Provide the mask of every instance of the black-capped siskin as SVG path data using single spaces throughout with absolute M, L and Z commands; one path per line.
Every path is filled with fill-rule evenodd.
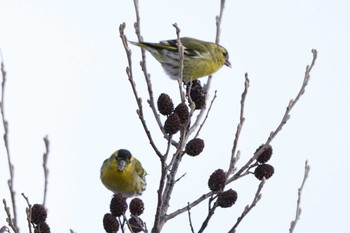
M 142 194 L 145 189 L 147 185 L 146 181 L 146 177 L 147 173 L 143 167 L 140 161 L 133 156 L 129 150 L 123 149 L 119 149 L 112 154 L 109 158 L 105 159 L 101 167 L 100 172 L 100 177 L 101 181 L 105 187 L 114 193 L 120 193 L 123 197 L 127 198 Z
M 224 171 L 221 169 L 217 169 L 217 170 L 213 172 L 209 178 L 208 183 L 208 185 L 211 191 L 216 192 L 222 191 L 225 186 L 226 179 L 226 175 Z
M 106 213 L 103 218 L 103 224 L 104 228 L 107 233 L 116 233 L 119 229 L 119 224 L 116 218 L 116 217 L 109 213 Z
M 227 50 L 223 47 L 215 43 L 209 42 L 187 37 L 182 37 L 180 40 L 184 50 L 183 57 L 183 81 L 188 82 L 214 73 L 224 65 L 230 67 L 229 56 Z M 140 42 L 129 42 L 146 50 L 152 54 L 156 60 L 160 62 L 165 71 L 172 79 L 177 80 L 179 77 L 179 68 L 180 64 L 179 57 L 179 45 L 177 39 L 165 40 L 158 43 Z
M 158 111 L 163 115 L 170 115 L 174 109 L 174 105 L 172 100 L 168 94 L 162 93 L 158 98 L 157 103 Z
M 118 194 L 114 194 L 111 200 L 110 205 L 110 210 L 111 214 L 117 217 L 122 216 L 126 211 L 128 206 L 127 205 L 126 198 L 121 195 L 122 194 L 116 193 Z
M 42 222 L 46 221 L 47 216 L 47 212 L 44 206 L 39 204 L 34 204 L 31 209 L 31 219 L 32 223 L 36 224 L 40 224 L 38 223 Z
M 139 198 L 133 198 L 130 203 L 129 209 L 131 214 L 134 215 L 139 216 L 143 213 L 144 209 L 144 205 L 143 201 Z
M 255 177 L 260 180 L 262 180 L 264 176 L 266 180 L 270 178 L 271 178 L 274 173 L 274 167 L 268 164 L 262 164 L 257 166 L 254 172 Z
M 218 194 L 218 198 L 217 200 L 218 206 L 222 207 L 223 208 L 227 208 L 232 206 L 236 201 L 238 197 L 237 192 L 231 189 L 228 190 Z
M 164 129 L 165 133 L 170 134 L 175 134 L 180 130 L 181 126 L 181 121 L 178 115 L 179 114 L 173 113 L 169 115 L 164 124 Z
M 191 156 L 196 156 L 200 154 L 203 150 L 205 145 L 203 140 L 199 138 L 193 138 L 195 139 L 191 139 L 186 145 L 185 149 L 185 153 L 186 153 Z
M 265 163 L 271 158 L 273 151 L 272 146 L 270 145 L 268 145 L 258 157 L 257 160 L 260 163 Z M 264 144 L 262 145 L 257 149 L 255 153 L 259 151 L 264 145 Z

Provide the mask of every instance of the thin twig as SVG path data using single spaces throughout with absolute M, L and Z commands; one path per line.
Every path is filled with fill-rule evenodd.
M 32 219 L 32 215 L 31 217 L 32 211 L 32 206 L 29 201 L 29 198 L 22 193 L 21 195 L 23 196 L 26 201 L 28 207 L 26 208 L 27 224 L 28 222 L 29 233 L 32 233 L 32 224 L 31 226 Z
M 200 132 L 209 116 L 209 114 L 212 108 L 214 102 L 217 96 L 217 90 L 215 90 L 214 95 L 210 103 L 209 107 L 205 116 L 205 117 L 200 125 L 194 138 L 197 138 Z
M 180 31 L 181 31 L 176 22 L 172 25 L 175 27 L 176 31 L 178 47 L 179 61 L 179 76 L 177 82 L 178 80 L 179 91 L 182 104 L 183 103 L 185 103 L 185 94 L 183 91 L 183 76 L 184 64 L 183 66 L 184 60 L 184 48 L 181 42 L 180 37 Z
M 245 208 L 241 215 L 237 220 L 233 227 L 227 232 L 230 233 L 235 233 L 236 229 L 239 224 L 243 219 L 254 207 L 259 201 L 260 200 L 262 195 L 261 192 L 266 181 L 265 178 L 263 178 L 259 185 L 253 200 L 251 204 L 245 207 Z
M 148 127 L 144 118 L 143 111 L 142 100 L 138 95 L 136 88 L 136 84 L 133 79 L 133 72 L 132 67 L 131 52 L 128 46 L 128 44 L 126 36 L 124 35 L 125 23 L 124 23 L 120 25 L 120 34 L 127 57 L 128 61 L 128 65 L 126 69 L 126 72 L 133 91 L 134 96 L 136 100 L 138 108 L 137 113 L 144 129 L 147 136 L 152 147 L 160 159 L 162 156 L 161 152 L 158 149 L 154 142 L 150 131 Z
M 43 202 L 43 206 L 47 205 L 46 204 L 47 191 L 48 183 L 48 178 L 49 170 L 47 166 L 48 157 L 49 153 L 49 141 L 48 136 L 46 136 L 43 138 L 45 146 L 45 151 L 43 155 L 43 162 L 44 180 L 44 187 Z
M 256 159 L 265 149 L 274 138 L 281 129 L 283 125 L 283 124 L 287 123 L 284 121 L 285 116 L 289 114 L 292 109 L 292 108 L 297 101 L 304 92 L 309 80 L 310 80 L 310 73 L 314 65 L 317 58 L 317 51 L 313 49 L 312 51 L 313 55 L 313 58 L 310 66 L 307 66 L 306 69 L 304 80 L 301 88 L 299 92 L 298 93 L 293 105 L 288 105 L 286 112 L 282 120 L 274 134 L 271 134 L 267 141 L 264 145 L 259 151 L 255 152 L 254 156 L 238 171 L 236 172 L 234 176 L 233 176 L 227 180 L 226 184 L 230 183 L 248 173 L 244 173 L 249 169 L 251 165 Z M 166 216 L 167 220 L 169 220 L 186 211 L 189 205 L 190 209 L 199 204 L 203 201 L 210 197 L 213 193 L 211 191 L 205 194 L 204 194 L 188 205 L 171 213 Z M 239 154 L 238 152 L 237 155 Z
M 9 229 L 5 226 L 2 226 L 0 229 L 0 233 L 6 233 L 4 232 L 10 233 Z
M 223 15 L 224 10 L 225 6 L 225 0 L 221 0 L 220 8 L 220 12 L 218 16 L 216 16 L 216 36 L 215 41 L 218 45 L 220 41 L 221 30 L 221 26 Z
M 220 11 L 218 16 L 216 16 L 216 32 L 215 41 L 218 45 L 220 41 L 221 29 L 221 25 L 224 11 L 225 5 L 225 0 L 221 0 L 220 5 Z M 207 82 L 205 86 L 206 91 L 209 92 L 210 87 L 213 75 L 209 75 Z
M 190 208 L 188 208 L 187 213 L 188 211 L 188 215 L 190 227 L 192 233 L 194 233 L 195 232 L 193 227 L 191 215 Z
M 151 109 L 159 128 L 163 134 L 164 138 L 168 139 L 168 135 L 165 133 L 162 122 L 161 121 L 160 116 L 157 111 L 153 93 L 151 78 L 151 77 L 147 69 L 146 57 L 146 53 L 145 49 L 141 47 L 141 58 L 140 65 L 143 72 L 149 96 L 149 98 L 147 101 Z M 134 0 L 134 5 L 136 17 L 136 21 L 134 24 L 135 32 L 138 38 L 138 41 L 141 42 L 143 41 L 143 37 L 141 35 L 141 17 L 140 19 L 138 0 Z M 172 140 L 172 144 L 175 146 L 177 145 L 176 141 Z
M 7 157 L 10 176 L 10 178 L 8 181 L 8 185 L 10 193 L 12 206 L 13 215 L 13 219 L 10 221 L 13 223 L 14 227 L 18 229 L 17 222 L 17 217 L 16 202 L 15 198 L 14 181 L 14 167 L 11 161 L 10 151 L 9 147 L 8 136 L 9 134 L 8 123 L 5 117 L 5 112 L 4 103 L 6 80 L 6 73 L 3 60 L 1 51 L 0 50 L 1 66 L 2 81 L 1 88 L 1 97 L 0 108 L 4 130 L 4 133 L 3 138 L 5 146 Z
M 158 226 L 157 226 L 152 229 L 152 233 L 155 232 L 160 232 L 162 228 L 167 220 L 166 216 L 168 209 L 170 205 L 170 200 L 176 181 L 175 176 L 176 176 L 184 151 L 180 148 L 179 147 L 173 156 L 177 159 L 175 159 L 173 164 L 168 175 L 166 176 L 167 178 L 166 184 L 163 192 L 163 196 L 162 198 L 163 202 L 161 206 L 160 219 Z
M 4 208 L 7 216 L 6 220 L 10 227 L 14 232 L 15 233 L 19 233 L 19 229 L 15 224 L 13 221 L 13 218 L 11 216 L 11 211 L 9 207 L 8 207 L 5 199 L 3 199 Z
M 234 140 L 232 149 L 231 154 L 231 158 L 228 170 L 226 175 L 227 179 L 232 173 L 235 167 L 235 164 L 237 160 L 236 153 L 237 148 L 238 146 L 238 142 L 240 135 L 245 119 L 244 114 L 245 102 L 249 87 L 249 82 L 248 73 L 246 73 L 245 76 L 244 90 L 241 95 L 240 108 L 240 119 L 238 124 L 237 127 Z
M 302 211 L 300 206 L 301 201 L 301 197 L 304 186 L 309 174 L 310 168 L 309 164 L 308 166 L 308 161 L 305 161 L 304 175 L 301 186 L 300 187 L 298 190 L 298 197 L 297 201 L 296 212 L 295 217 L 293 221 L 291 221 L 290 226 L 289 232 L 291 233 L 295 231 L 294 230 L 296 226 L 298 221 L 299 221 L 300 217 Z
M 249 167 L 256 159 L 267 147 L 271 142 L 278 134 L 279 133 L 290 118 L 290 114 L 293 108 L 305 91 L 311 76 L 310 77 L 310 73 L 315 64 L 315 62 L 317 58 L 317 51 L 314 49 L 312 50 L 313 56 L 311 64 L 306 67 L 306 69 L 303 82 L 301 87 L 299 91 L 294 100 L 292 99 L 289 103 L 283 116 L 281 121 L 277 127 L 276 130 L 271 132 L 267 140 L 263 146 L 257 151 L 255 152 L 253 157 L 240 169 L 233 176 L 227 180 L 227 183 L 230 183 L 235 180 L 239 178 Z
M 221 24 L 224 10 L 225 2 L 225 0 L 221 0 L 220 8 L 220 12 L 218 16 L 216 16 L 216 33 L 215 40 L 217 44 L 219 41 L 221 28 Z M 205 105 L 200 111 L 197 116 L 196 120 L 189 131 L 189 133 L 192 133 L 198 126 L 199 125 L 204 114 L 206 109 Z M 210 90 L 211 82 L 213 76 L 209 74 L 206 84 L 203 85 L 203 89 L 206 94 L 205 97 L 205 102 L 207 102 L 209 90 Z
M 167 221 L 177 216 L 178 215 L 183 213 L 187 211 L 187 208 L 192 208 L 196 206 L 201 203 L 201 202 L 205 200 L 213 195 L 213 191 L 212 193 L 211 191 L 205 194 L 204 194 L 200 197 L 194 201 L 190 203 L 186 206 L 171 213 L 166 215 L 166 219 Z
M 202 224 L 201 228 L 199 229 L 198 233 L 202 233 L 204 231 L 208 224 L 211 218 L 214 214 L 216 209 L 218 206 L 217 202 L 215 201 L 213 206 L 210 206 L 207 217 L 205 219 Z M 209 202 L 209 206 L 211 202 L 211 201 L 210 199 Z

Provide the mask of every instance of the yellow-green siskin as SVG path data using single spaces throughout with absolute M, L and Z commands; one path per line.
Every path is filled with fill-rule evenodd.
M 179 38 L 184 48 L 183 75 L 183 81 L 188 82 L 214 73 L 224 65 L 231 67 L 231 63 L 229 61 L 229 56 L 227 50 L 223 47 L 217 44 L 187 37 Z M 136 42 L 129 42 L 147 50 L 159 61 L 167 74 L 173 79 L 177 80 L 179 77 L 179 64 L 178 41 L 176 40 L 172 40 L 160 41 L 160 43 Z
M 146 181 L 145 177 L 147 174 L 142 165 L 129 151 L 124 149 L 120 149 L 115 152 L 107 159 L 103 162 L 100 173 L 100 178 L 105 187 L 111 191 L 115 193 L 119 193 L 126 198 L 142 194 L 142 193 L 146 188 Z

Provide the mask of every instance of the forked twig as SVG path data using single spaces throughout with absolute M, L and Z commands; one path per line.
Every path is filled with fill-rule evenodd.
M 265 178 L 263 178 L 259 185 L 253 200 L 251 204 L 246 206 L 240 217 L 239 216 L 236 222 L 232 228 L 227 232 L 230 233 L 235 233 L 236 231 L 236 229 L 239 224 L 243 219 L 254 207 L 259 201 L 260 200 L 262 195 L 261 192 L 266 181 Z
M 226 184 L 230 183 L 246 174 L 247 169 L 249 169 L 251 165 L 256 159 L 265 149 L 269 144 L 275 137 L 289 118 L 289 115 L 295 104 L 299 100 L 301 96 L 305 91 L 305 89 L 310 79 L 310 73 L 315 64 L 317 57 L 317 52 L 314 48 L 312 51 L 313 55 L 313 58 L 310 66 L 307 66 L 302 86 L 297 95 L 294 101 L 290 102 L 282 119 L 282 120 L 277 127 L 275 131 L 271 133 L 263 147 L 261 149 L 254 153 L 253 157 L 240 169 L 231 177 L 227 180 Z M 200 203 L 210 197 L 213 193 L 211 191 L 205 194 L 204 194 L 195 200 L 196 201 L 191 202 L 186 206 L 171 213 L 166 216 L 168 221 L 169 220 L 186 211 L 188 207 L 192 208 Z M 239 155 L 238 151 L 236 155 Z M 237 158 L 233 160 L 234 162 Z
M 310 77 L 310 73 L 315 64 L 315 62 L 317 58 L 317 52 L 314 48 L 312 51 L 313 56 L 311 64 L 306 67 L 306 69 L 303 82 L 301 87 L 299 91 L 294 100 L 292 99 L 289 103 L 283 116 L 281 121 L 278 125 L 275 131 L 272 131 L 269 136 L 265 143 L 259 150 L 255 152 L 253 157 L 240 169 L 233 176 L 227 180 L 227 183 L 230 183 L 235 180 L 241 177 L 241 176 L 249 167 L 256 159 L 267 147 L 271 142 L 278 134 L 279 133 L 290 118 L 290 114 L 293 108 L 305 91 L 311 76 Z
M 32 215 L 32 206 L 29 201 L 29 198 L 22 193 L 23 194 L 21 194 L 26 201 L 28 207 L 26 209 L 27 222 L 28 224 L 29 232 L 32 233 L 32 227 L 31 223 L 32 218 L 31 213 Z

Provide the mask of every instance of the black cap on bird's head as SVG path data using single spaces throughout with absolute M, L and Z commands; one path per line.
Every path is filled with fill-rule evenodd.
M 114 153 L 115 155 L 115 159 L 117 162 L 117 168 L 119 171 L 123 171 L 125 167 L 129 164 L 132 156 L 130 152 L 129 151 L 124 149 L 120 149 Z

